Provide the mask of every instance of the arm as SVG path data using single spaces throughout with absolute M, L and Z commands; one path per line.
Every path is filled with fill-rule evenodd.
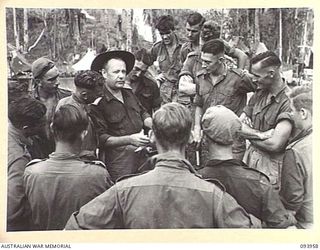
M 195 117 L 194 134 L 194 141 L 199 145 L 201 141 L 201 119 L 203 112 L 203 111 L 202 107 L 196 106 L 195 113 Z
M 72 214 L 65 226 L 65 230 L 73 230 L 96 229 L 116 229 L 123 228 L 124 226 L 121 221 L 122 215 L 120 211 L 121 210 L 119 202 L 117 195 L 117 190 L 115 186 L 113 186 L 105 192 L 91 201 L 85 205 L 81 207 L 79 211 Z
M 300 168 L 292 150 L 288 150 L 285 154 L 283 162 L 281 177 L 281 188 L 280 193 L 281 199 L 285 207 L 290 210 L 298 211 L 303 203 L 305 190 L 304 185 L 304 181 L 303 174 Z
M 152 118 L 151 117 L 147 117 L 144 121 L 144 126 L 150 128 L 151 130 L 152 126 Z
M 191 96 L 196 94 L 196 86 L 194 82 L 193 81 L 192 77 L 189 75 L 184 75 L 180 77 L 179 82 L 179 92 L 183 93 L 181 94 L 187 94 L 185 95 Z
M 271 152 L 278 152 L 282 150 L 285 146 L 288 140 L 291 133 L 292 127 L 292 123 L 288 120 L 281 120 L 276 126 L 272 135 L 269 139 L 263 140 L 250 140 L 253 145 L 264 150 Z
M 237 58 L 238 60 L 238 68 L 243 69 L 245 68 L 247 60 L 248 60 L 248 56 L 241 50 L 237 48 L 235 48 L 233 53 L 233 57 Z

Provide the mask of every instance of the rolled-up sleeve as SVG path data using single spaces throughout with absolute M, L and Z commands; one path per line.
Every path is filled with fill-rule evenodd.
M 94 129 L 97 134 L 99 141 L 100 146 L 103 145 L 105 145 L 106 141 L 113 135 L 108 134 L 108 126 L 106 122 L 102 116 L 102 112 L 99 110 L 98 106 L 92 105 L 91 105 L 89 114 L 94 126 Z
M 113 186 L 105 192 L 88 203 L 82 207 L 81 207 L 79 211 L 72 214 L 67 223 L 64 230 L 80 230 L 91 229 L 89 230 L 98 229 L 119 229 L 124 227 L 121 222 L 122 216 L 120 212 L 121 211 L 119 205 L 116 186 Z

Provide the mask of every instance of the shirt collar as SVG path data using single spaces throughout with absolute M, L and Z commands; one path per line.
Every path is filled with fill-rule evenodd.
M 290 143 L 292 143 L 296 141 L 300 140 L 308 135 L 312 133 L 313 130 L 312 127 L 306 130 L 303 130 L 300 132 L 295 136 L 291 139 Z
M 206 167 L 212 167 L 221 166 L 219 165 L 224 164 L 222 165 L 226 167 L 235 166 L 242 166 L 243 164 L 243 162 L 241 160 L 235 159 L 222 160 L 216 159 L 212 159 L 207 162 Z
M 287 92 L 289 90 L 287 85 L 284 82 L 284 84 L 281 88 L 276 91 L 276 93 L 272 93 L 271 98 L 270 96 L 271 101 L 273 99 L 278 103 L 280 103 L 281 99 L 280 96 L 283 92 Z
M 31 139 L 28 138 L 23 135 L 19 129 L 15 128 L 9 120 L 9 126 L 8 130 L 9 134 L 10 134 L 17 140 L 19 144 L 24 145 L 31 146 L 32 142 Z

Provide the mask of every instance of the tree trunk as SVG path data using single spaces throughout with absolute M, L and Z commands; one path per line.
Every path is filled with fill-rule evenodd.
M 133 29 L 133 9 L 129 9 L 127 13 L 127 18 L 128 22 L 127 27 L 127 37 L 126 46 L 126 50 L 131 52 L 132 50 L 132 45 Z
M 282 10 L 280 7 L 279 12 L 279 57 L 282 61 Z
M 13 8 L 13 18 L 14 34 L 15 42 L 16 46 L 16 50 L 20 51 L 19 50 L 20 47 L 19 42 L 19 34 L 17 29 L 17 25 L 16 10 L 17 9 Z
M 260 9 L 255 9 L 254 27 L 254 38 L 255 44 L 258 44 L 260 41 L 260 28 L 259 21 Z
M 22 9 L 24 10 L 24 51 L 27 52 L 28 50 L 29 41 L 28 32 L 28 13 L 27 8 Z

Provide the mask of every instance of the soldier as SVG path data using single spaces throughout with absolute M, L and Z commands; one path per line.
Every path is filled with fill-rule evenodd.
M 71 95 L 71 92 L 67 90 L 58 87 L 59 85 L 59 71 L 54 62 L 44 57 L 41 57 L 32 63 L 32 72 L 34 89 L 32 94 L 34 98 L 40 101 L 45 105 L 47 109 L 46 116 L 47 121 L 46 126 L 46 134 L 42 136 L 38 137 L 33 137 L 34 145 L 34 154 L 36 158 L 46 158 L 54 149 L 54 140 L 50 131 L 50 124 L 56 108 L 58 101 L 63 98 Z
M 254 223 L 258 221 L 247 214 L 236 202 L 233 198 L 222 190 L 218 182 L 210 183 L 200 178 L 185 157 L 185 148 L 190 138 L 192 119 L 189 110 L 181 104 L 175 103 L 168 103 L 157 110 L 153 116 L 152 139 L 155 143 L 160 154 L 155 169 L 143 174 L 125 177 L 104 193 L 81 208 L 79 212 L 73 213 L 66 226 L 66 230 L 93 229 L 123 229 L 180 228 L 247 227 L 260 226 Z
M 26 198 L 23 183 L 23 174 L 27 163 L 32 159 L 29 149 L 32 144 L 30 137 L 40 133 L 41 134 L 45 127 L 45 119 L 46 107 L 39 101 L 27 96 L 24 96 L 10 102 L 8 110 L 9 119 L 8 134 L 8 180 L 7 203 L 7 231 L 11 231 L 30 230 L 30 210 Z
M 310 88 L 304 87 L 297 87 L 291 91 L 290 97 L 292 109 L 292 113 L 294 122 L 294 127 L 300 132 L 291 139 L 285 153 L 283 163 L 281 178 L 281 185 L 280 194 L 285 207 L 293 212 L 298 222 L 297 225 L 298 228 L 311 228 L 313 224 L 313 193 L 312 148 L 312 93 Z
M 31 208 L 32 214 L 33 230 L 59 230 L 64 228 L 66 222 L 72 213 L 97 196 L 102 193 L 112 185 L 109 175 L 103 163 L 99 161 L 85 161 L 80 159 L 81 144 L 87 132 L 89 121 L 86 112 L 70 104 L 67 104 L 62 106 L 55 112 L 51 126 L 56 144 L 55 151 L 49 155 L 49 159 L 45 160 L 40 160 L 36 159 L 30 162 L 27 166 L 24 173 L 24 181 L 27 197 Z
M 286 228 L 295 224 L 296 220 L 284 207 L 281 201 L 278 193 L 272 186 L 267 176 L 257 170 L 248 167 L 240 160 L 233 158 L 232 151 L 232 145 L 242 127 L 241 120 L 231 110 L 219 105 L 208 108 L 202 119 L 202 128 L 205 135 L 208 140 L 208 147 L 209 151 L 208 156 L 209 159 L 207 163 L 199 172 L 204 178 L 217 178 L 226 187 L 226 191 L 234 197 L 237 201 L 248 213 L 252 214 L 264 222 L 264 227 L 273 228 Z

